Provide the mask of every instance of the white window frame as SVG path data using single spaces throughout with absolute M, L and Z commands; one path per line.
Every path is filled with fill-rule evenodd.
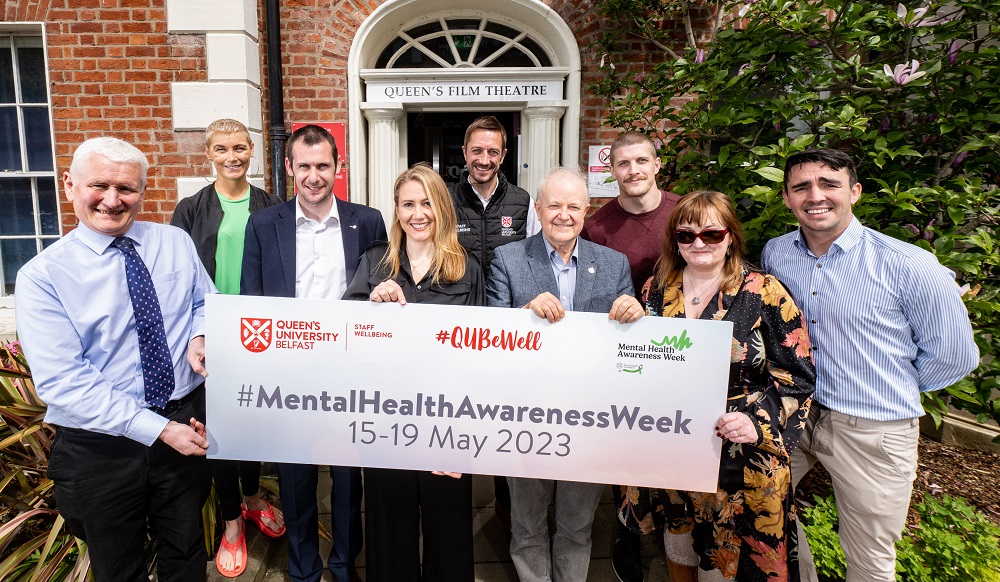
M 22 163 L 26 168 L 27 158 L 27 141 L 24 133 L 23 110 L 26 105 L 38 107 L 38 103 L 26 104 L 21 101 L 20 90 L 21 81 L 17 61 L 17 52 L 14 48 L 14 39 L 28 37 L 40 39 L 43 57 L 46 97 L 45 105 L 48 109 L 49 129 L 52 161 L 52 171 L 2 171 L 0 175 L 5 178 L 31 178 L 32 204 L 34 233 L 21 235 L 0 235 L 0 240 L 34 240 L 36 245 L 36 254 L 42 251 L 45 242 L 57 240 L 61 236 L 63 225 L 60 201 L 60 190 L 55 155 L 54 121 L 47 44 L 44 23 L 32 22 L 30 23 L 0 23 L 0 37 L 6 37 L 10 42 L 10 46 L 0 49 L 11 51 L 16 102 L 12 105 L 4 104 L 5 108 L 13 107 L 17 109 L 18 125 Z M 56 200 L 57 234 L 41 234 L 38 193 L 38 179 L 53 179 Z M 14 282 L 5 280 L 3 269 L 3 257 L 0 253 L 0 308 L 12 307 L 14 297 L 6 293 L 6 286 Z

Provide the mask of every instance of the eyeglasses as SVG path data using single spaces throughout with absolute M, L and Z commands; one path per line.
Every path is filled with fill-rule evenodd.
M 674 237 L 677 242 L 681 244 L 692 244 L 696 238 L 700 238 L 705 244 L 716 244 L 721 243 L 729 232 L 729 229 L 710 229 L 697 232 L 689 230 L 675 230 Z

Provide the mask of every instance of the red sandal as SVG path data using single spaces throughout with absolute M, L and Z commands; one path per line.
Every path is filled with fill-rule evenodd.
M 216 565 L 219 573 L 228 578 L 234 578 L 243 574 L 247 566 L 247 553 L 245 531 L 245 523 L 241 529 L 236 543 L 230 544 L 223 532 L 220 548 L 216 556 Z M 219 561 L 223 550 L 227 551 L 233 556 L 234 566 L 234 570 L 225 570 Z
M 277 523 L 274 514 L 274 507 L 269 503 L 265 501 L 267 505 L 267 509 L 263 510 L 251 510 L 244 506 L 242 510 L 244 519 L 252 521 L 257 524 L 261 531 L 269 537 L 276 538 L 284 535 L 287 528 L 283 525 L 278 529 L 273 529 L 265 524 L 264 518 L 268 519 L 273 523 Z

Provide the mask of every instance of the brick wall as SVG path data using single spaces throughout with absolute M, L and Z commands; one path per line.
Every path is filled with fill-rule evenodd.
M 206 76 L 204 35 L 167 35 L 164 0 L 54 0 L 50 2 L 5 0 L 4 22 L 44 21 L 51 89 L 57 172 L 61 175 L 69 166 L 73 149 L 87 138 L 102 136 L 115 136 L 135 144 L 150 159 L 149 188 L 140 219 L 161 222 L 169 221 L 176 200 L 175 177 L 195 173 L 192 168 L 204 164 L 202 137 L 198 132 L 174 132 L 172 128 L 169 84 L 174 81 L 204 80 Z M 70 231 L 76 224 L 71 205 L 61 196 L 64 231 Z

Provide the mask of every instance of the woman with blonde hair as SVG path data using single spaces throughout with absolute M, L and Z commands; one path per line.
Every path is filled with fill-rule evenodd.
M 653 275 L 644 285 L 642 293 L 647 315 L 730 321 L 734 325 L 726 412 L 715 422 L 716 437 L 723 440 L 717 492 L 709 493 L 629 487 L 618 516 L 633 529 L 647 533 L 662 524 L 670 579 L 674 582 L 738 581 L 743 582 L 798 582 L 796 527 L 789 464 L 807 417 L 816 377 L 803 316 L 780 281 L 745 262 L 745 237 L 729 197 L 719 192 L 697 191 L 683 196 L 668 219 L 664 244 Z
M 220 293 L 238 295 L 240 291 L 244 234 L 251 213 L 282 202 L 279 198 L 251 185 L 246 177 L 255 151 L 249 131 L 241 122 L 231 119 L 218 119 L 207 127 L 205 137 L 205 154 L 215 171 L 215 180 L 194 195 L 179 201 L 170 223 L 185 230 L 192 237 L 200 258 Z M 255 522 L 263 533 L 271 537 L 280 537 L 285 531 L 282 513 L 259 496 L 260 463 L 255 461 L 239 461 L 215 459 L 210 461 L 225 528 L 216 559 L 216 567 L 224 577 L 236 577 L 242 574 L 247 564 L 247 556 L 244 520 L 249 519 Z
M 366 517 L 366 575 L 369 582 L 415 582 L 419 581 L 470 582 L 474 579 L 472 540 L 471 476 L 452 473 L 366 468 L 364 472 Z M 403 172 L 394 183 L 395 211 L 387 243 L 378 243 L 366 250 L 344 299 L 385 302 L 480 306 L 485 304 L 485 288 L 482 270 L 476 260 L 468 255 L 458 242 L 455 211 L 444 181 L 430 166 L 420 163 Z M 420 554 L 421 530 L 423 534 L 423 560 Z

